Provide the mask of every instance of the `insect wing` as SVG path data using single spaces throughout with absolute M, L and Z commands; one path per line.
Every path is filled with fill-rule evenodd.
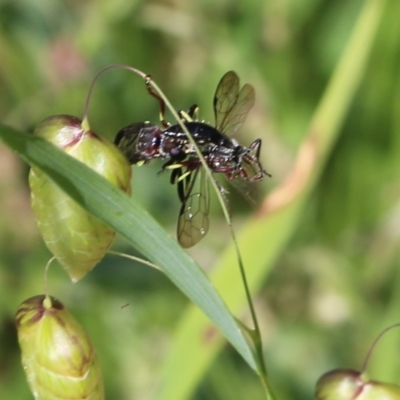
M 245 84 L 240 91 L 235 104 L 225 119 L 221 129 L 222 132 L 229 136 L 233 136 L 239 131 L 245 120 L 250 109 L 253 107 L 255 99 L 255 92 L 253 87 L 249 84 Z
M 224 133 L 229 136 L 236 133 L 240 128 L 244 122 L 249 111 L 254 104 L 255 96 L 254 88 L 250 84 L 245 84 L 239 92 L 239 78 L 234 71 L 228 71 L 222 78 L 217 87 L 214 99 L 214 108 L 216 127 L 219 131 Z
M 210 203 L 209 188 L 207 179 L 204 168 L 198 168 L 193 171 L 190 171 L 188 176 L 184 179 L 183 196 L 183 200 L 178 219 L 177 234 L 178 240 L 182 247 L 187 248 L 191 247 L 198 243 L 207 233 L 209 228 L 209 207 Z
M 117 134 L 114 141 L 114 144 L 123 149 L 134 145 L 138 138 L 140 132 L 147 124 L 143 122 L 139 122 L 137 123 L 133 123 L 121 129 Z
M 214 103 L 215 123 L 216 127 L 219 131 L 223 132 L 222 127 L 226 125 L 226 120 L 236 103 L 239 92 L 239 78 L 234 71 L 228 71 L 221 79 L 217 87 L 214 98 Z
M 146 127 L 146 123 L 139 122 L 137 123 L 133 123 L 121 129 L 117 134 L 115 138 L 114 143 L 122 152 L 132 163 L 137 149 L 138 139 L 139 141 L 139 135 L 142 129 Z
M 121 129 L 117 134 L 115 138 L 114 143 L 129 160 L 133 165 L 141 161 L 146 161 L 147 157 L 140 153 L 140 147 L 146 146 L 149 142 L 150 144 L 153 136 L 158 135 L 162 132 L 158 126 L 145 122 L 136 122 L 138 123 L 133 123 Z M 141 142 L 145 139 L 144 143 Z
M 260 190 L 260 185 L 256 182 L 251 182 L 246 180 L 239 176 L 234 179 L 226 180 L 230 186 L 234 188 L 234 189 L 252 208 L 256 208 L 260 202 L 262 197 L 262 194 Z M 253 165 L 245 163 L 241 164 L 249 176 L 254 176 L 257 172 Z

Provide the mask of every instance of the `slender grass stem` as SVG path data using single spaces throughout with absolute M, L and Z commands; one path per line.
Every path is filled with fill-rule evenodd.
M 209 168 L 194 139 L 167 98 L 158 86 L 153 80 L 149 80 L 148 83 L 157 93 L 164 102 L 171 113 L 187 136 L 190 142 L 196 150 L 196 152 L 217 196 L 223 211 L 225 219 L 227 222 L 234 245 L 237 257 L 240 272 L 254 328 L 255 329 L 251 331 L 246 327 L 247 332 L 252 332 L 250 336 L 252 339 L 257 360 L 258 370 L 261 380 L 266 391 L 268 400 L 273 400 L 274 398 L 268 384 L 266 368 L 263 355 L 262 346 L 262 339 L 258 321 L 248 283 L 245 270 L 240 251 L 234 231 L 230 214 L 223 195 L 214 176 Z

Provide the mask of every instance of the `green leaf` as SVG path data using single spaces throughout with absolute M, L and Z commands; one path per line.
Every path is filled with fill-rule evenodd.
M 125 238 L 139 251 L 152 262 L 160 267 L 176 286 L 205 313 L 243 357 L 252 369 L 256 370 L 256 364 L 250 348 L 243 334 L 221 298 L 207 277 L 201 269 L 146 211 L 140 208 L 131 198 L 93 171 L 78 161 L 67 155 L 51 144 L 40 138 L 19 132 L 11 128 L 0 125 L 0 138 L 26 161 L 39 168 L 51 179 L 87 210 L 106 223 Z M 207 331 L 197 333 L 203 336 L 204 342 L 207 342 Z M 191 360 L 186 360 L 189 365 Z

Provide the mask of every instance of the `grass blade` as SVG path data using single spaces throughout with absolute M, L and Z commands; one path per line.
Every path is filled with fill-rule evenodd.
M 0 125 L 0 138 L 26 161 L 39 168 L 74 199 L 87 210 L 105 222 L 123 236 L 139 251 L 151 261 L 159 266 L 175 285 L 203 310 L 243 357 L 252 369 L 256 369 L 256 364 L 249 346 L 242 333 L 223 301 L 207 277 L 199 267 L 182 249 L 172 238 L 168 236 L 155 220 L 137 205 L 132 199 L 89 168 L 64 153 L 49 143 L 37 137 L 19 132 L 7 127 Z

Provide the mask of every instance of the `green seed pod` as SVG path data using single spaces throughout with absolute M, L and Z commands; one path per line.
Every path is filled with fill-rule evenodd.
M 349 369 L 337 369 L 324 374 L 318 381 L 316 387 L 316 399 L 319 400 L 400 400 L 400 386 L 370 380 L 363 374 L 357 371 Z
M 50 180 L 39 169 L 32 167 L 29 177 L 32 207 L 35 214 L 39 229 L 48 248 L 67 271 L 74 283 L 79 280 L 101 260 L 111 245 L 115 236 L 115 232 L 95 217 L 86 211 Z M 64 115 L 57 115 L 48 118 L 41 122 L 35 130 L 35 134 L 54 144 L 68 154 L 95 170 L 113 184 L 128 193 L 130 189 L 131 168 L 126 158 L 115 145 L 105 139 L 82 127 L 82 121 L 72 116 Z
M 381 383 L 374 381 L 369 381 L 365 386 L 365 393 L 364 397 L 360 397 L 361 400 L 400 400 L 400 386 L 392 384 L 385 383 Z
M 325 374 L 318 380 L 316 388 L 316 400 L 349 400 L 354 399 L 362 386 L 363 382 L 358 371 L 347 369 L 337 369 L 329 372 Z
M 104 400 L 104 391 L 101 371 L 95 351 L 88 335 L 82 327 L 57 299 L 43 295 L 37 295 L 23 302 L 16 313 L 16 322 L 18 334 L 18 338 L 22 353 L 22 362 L 30 388 L 36 400 Z

